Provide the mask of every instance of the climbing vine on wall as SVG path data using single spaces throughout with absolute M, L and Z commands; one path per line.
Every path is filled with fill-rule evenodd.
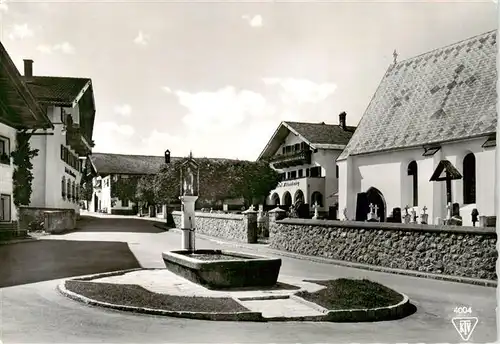
M 32 158 L 38 155 L 39 149 L 31 149 L 29 142 L 31 135 L 24 132 L 18 132 L 16 136 L 17 147 L 11 154 L 15 166 L 13 174 L 13 193 L 14 203 L 16 206 L 25 205 L 29 206 L 32 192 L 32 184 L 34 177 L 32 171 L 33 167 Z
M 82 177 L 80 183 L 81 191 L 80 198 L 83 200 L 87 201 L 91 201 L 93 194 L 93 175 L 88 172 L 87 167 L 82 174 Z

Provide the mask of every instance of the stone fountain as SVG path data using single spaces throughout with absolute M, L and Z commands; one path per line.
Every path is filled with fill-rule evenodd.
M 195 249 L 195 242 L 196 218 L 195 203 L 199 196 L 199 167 L 191 153 L 181 166 L 181 191 L 180 195 L 182 213 L 181 217 L 182 235 L 181 250 L 163 252 L 162 256 L 167 269 L 180 276 L 211 289 L 221 289 L 251 287 L 270 287 L 276 285 L 281 265 L 281 259 L 274 259 L 231 251 L 207 249 Z

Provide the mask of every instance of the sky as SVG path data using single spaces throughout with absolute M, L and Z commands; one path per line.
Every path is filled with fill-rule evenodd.
M 168 148 L 173 156 L 187 156 L 192 149 L 193 156 L 223 157 L 254 160 L 261 153 L 282 120 L 338 124 L 338 114 L 345 110 L 348 125 L 357 125 L 386 70 L 392 62 L 395 48 L 401 60 L 498 28 L 498 10 L 495 1 L 411 1 L 361 2 L 347 1 L 299 2 L 159 1 L 17 1 L 0 0 L 0 39 L 22 74 L 23 59 L 34 59 L 33 74 L 38 75 L 88 77 L 92 79 L 97 110 L 94 130 L 95 152 L 160 155 Z

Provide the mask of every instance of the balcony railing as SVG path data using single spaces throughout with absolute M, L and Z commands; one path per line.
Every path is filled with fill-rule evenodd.
M 308 150 L 302 150 L 284 154 L 274 156 L 271 160 L 273 167 L 279 169 L 308 164 L 312 163 L 311 162 L 311 150 L 307 149 Z
M 84 156 L 90 153 L 92 148 L 90 144 L 86 139 L 79 125 L 73 124 L 70 120 L 67 124 L 66 143 L 73 148 L 78 155 Z

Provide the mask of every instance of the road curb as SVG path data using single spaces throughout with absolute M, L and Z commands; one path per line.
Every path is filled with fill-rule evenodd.
M 290 298 L 324 314 L 323 315 L 290 317 L 283 316 L 277 317 L 263 317 L 262 312 L 239 312 L 225 313 L 205 312 L 171 311 L 160 309 L 121 305 L 95 300 L 71 291 L 66 288 L 66 282 L 70 280 L 87 282 L 99 278 L 122 275 L 129 272 L 144 270 L 162 270 L 157 268 L 136 268 L 131 269 L 88 275 L 81 277 L 66 279 L 57 286 L 57 290 L 63 295 L 73 300 L 81 302 L 88 305 L 129 312 L 173 317 L 215 321 L 238 321 L 261 322 L 278 321 L 276 322 L 293 321 L 341 322 L 368 322 L 400 319 L 412 314 L 411 305 L 407 295 L 397 292 L 403 296 L 403 300 L 399 303 L 395 305 L 373 309 L 337 310 L 328 310 L 323 307 L 294 295 L 287 296 Z M 233 298 L 237 302 L 263 299 L 263 298 Z M 267 299 L 284 299 L 283 295 Z
M 173 311 L 142 307 L 129 306 L 109 303 L 100 301 L 86 297 L 68 290 L 65 285 L 67 280 L 66 280 L 59 284 L 57 288 L 60 293 L 69 298 L 89 305 L 102 307 L 122 311 L 154 315 L 155 315 L 202 320 L 219 321 L 243 321 L 260 322 L 264 321 L 261 312 L 243 312 L 225 313 L 203 312 Z
M 4 241 L 0 241 L 0 245 L 4 245 L 15 244 L 25 243 L 34 242 L 40 240 L 39 238 L 33 238 L 33 237 L 31 238 L 22 239 L 8 240 Z

